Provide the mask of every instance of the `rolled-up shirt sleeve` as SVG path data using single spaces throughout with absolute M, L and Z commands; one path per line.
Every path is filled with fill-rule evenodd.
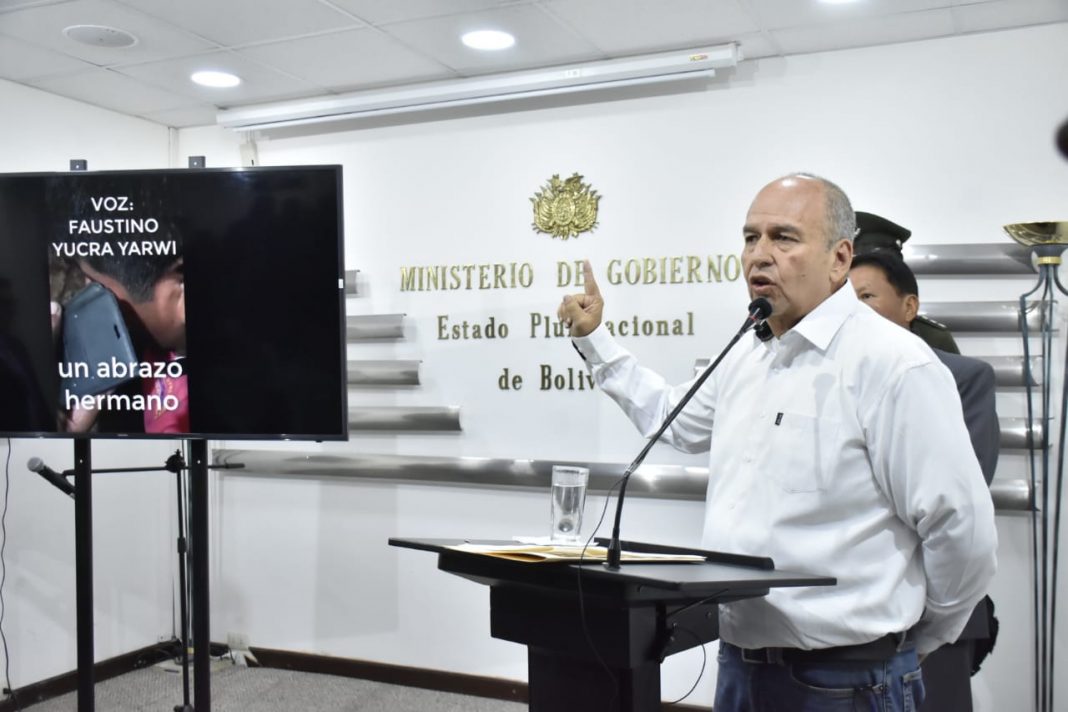
M 672 387 L 657 373 L 639 365 L 635 357 L 616 342 L 603 325 L 587 336 L 573 338 L 574 345 L 582 356 L 595 383 L 622 408 L 626 415 L 645 437 L 651 437 L 696 379 Z M 710 378 L 660 439 L 681 451 L 693 453 L 708 450 L 714 414 L 714 383 Z
M 948 371 L 938 362 L 904 364 L 898 376 L 890 378 L 881 394 L 873 399 L 862 417 L 875 481 L 890 502 L 897 516 L 919 535 L 926 579 L 925 612 L 913 631 L 918 652 L 926 653 L 957 639 L 977 602 L 984 596 L 996 569 L 997 538 L 992 500 L 966 430 L 955 385 Z

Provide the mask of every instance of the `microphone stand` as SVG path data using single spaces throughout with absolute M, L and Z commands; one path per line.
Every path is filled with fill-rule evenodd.
M 76 453 L 81 449 L 87 451 L 76 458 L 76 468 L 58 473 L 64 478 L 73 476 L 75 480 L 75 507 L 91 510 L 91 491 L 88 485 L 89 475 L 111 473 L 124 473 L 165 471 L 175 474 L 177 485 L 178 537 L 177 544 L 180 596 L 181 654 L 183 686 L 183 704 L 173 706 L 174 712 L 193 712 L 194 708 L 190 701 L 189 668 L 189 651 L 190 631 L 188 610 L 189 606 L 189 588 L 187 584 L 187 567 L 188 545 L 185 515 L 182 508 L 185 497 L 185 484 L 183 472 L 190 468 L 179 450 L 168 457 L 163 467 L 129 467 L 92 469 L 89 461 L 87 440 L 75 440 Z M 83 682 L 81 678 L 82 653 L 86 654 L 91 674 L 92 660 L 91 614 L 92 606 L 91 569 L 83 569 L 87 574 L 78 576 L 79 593 L 78 597 L 79 607 L 87 606 L 89 615 L 79 615 L 79 626 L 86 625 L 89 632 L 86 636 L 79 633 L 79 709 L 93 709 L 92 676 Z M 78 536 L 75 541 L 80 549 L 85 549 L 85 553 L 78 553 L 78 561 L 91 561 L 90 536 Z M 243 463 L 213 464 L 206 469 L 237 469 L 245 467 Z M 64 489 L 50 479 L 57 488 Z M 87 526 L 85 531 L 91 531 L 91 527 Z
M 704 371 L 669 414 L 657 431 L 651 436 L 646 444 L 623 474 L 614 520 L 612 536 L 607 552 L 604 566 L 612 571 L 620 568 L 621 556 L 620 527 L 623 504 L 627 485 L 632 474 L 641 464 L 653 446 L 705 382 L 725 356 L 749 329 L 765 321 L 772 311 L 770 303 L 765 298 L 758 298 L 749 305 L 749 313 L 743 325 L 719 355 Z

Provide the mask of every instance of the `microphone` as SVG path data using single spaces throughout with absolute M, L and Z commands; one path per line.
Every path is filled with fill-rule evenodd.
M 74 485 L 68 481 L 64 475 L 57 472 L 50 468 L 38 457 L 33 457 L 28 461 L 27 466 L 29 470 L 37 473 L 47 480 L 54 486 L 73 498 L 75 493 Z
M 719 355 L 706 369 L 679 401 L 631 464 L 627 467 L 622 478 L 615 516 L 612 537 L 607 551 L 605 567 L 616 571 L 620 568 L 621 555 L 620 530 L 621 517 L 626 488 L 630 477 L 643 461 L 653 446 L 692 398 L 726 355 L 747 331 L 755 326 L 762 325 L 771 314 L 773 309 L 767 298 L 760 297 L 750 303 L 747 317 L 742 326 Z

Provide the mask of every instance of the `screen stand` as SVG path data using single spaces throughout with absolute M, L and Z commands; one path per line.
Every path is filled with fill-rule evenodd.
M 78 688 L 78 712 L 93 712 L 95 708 L 94 687 L 95 683 L 93 618 L 94 612 L 93 587 L 92 521 L 91 441 L 87 438 L 74 440 L 75 504 L 76 609 Z
M 182 470 L 186 468 L 176 452 L 164 468 L 119 468 L 99 470 L 95 473 L 146 471 L 157 469 L 175 472 L 177 477 L 179 530 L 178 545 L 181 598 L 183 677 L 183 704 L 174 706 L 175 712 L 211 712 L 210 677 L 210 611 L 208 531 L 208 467 L 207 441 L 203 439 L 189 440 L 190 536 L 192 545 L 189 557 L 191 576 L 193 667 L 193 697 L 195 707 L 189 703 L 188 666 L 189 628 L 186 612 L 186 602 L 190 595 L 185 576 L 187 551 L 182 506 L 183 493 Z M 95 712 L 95 679 L 92 529 L 92 486 L 91 439 L 83 438 L 74 440 L 77 651 L 77 712 Z
M 175 473 L 176 477 L 178 532 L 177 547 L 179 574 L 179 599 L 181 634 L 180 638 L 182 667 L 183 704 L 174 706 L 174 712 L 193 712 L 193 707 L 190 701 L 189 658 L 189 589 L 187 575 L 188 550 L 186 513 L 183 505 L 187 498 L 186 483 L 182 473 L 186 470 L 186 464 L 179 451 L 167 460 L 167 468 Z
M 190 440 L 190 501 L 192 552 L 192 603 L 194 662 L 194 697 L 196 709 L 200 712 L 209 712 L 211 707 L 210 690 L 210 645 L 208 537 L 208 478 L 207 441 L 203 439 Z

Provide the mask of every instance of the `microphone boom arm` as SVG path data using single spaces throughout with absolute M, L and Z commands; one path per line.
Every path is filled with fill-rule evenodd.
M 620 528 L 623 502 L 627 485 L 632 474 L 639 467 L 655 444 L 692 398 L 731 349 L 749 329 L 766 319 L 771 313 L 771 304 L 761 297 L 750 304 L 748 317 L 741 328 L 717 357 L 704 371 L 679 401 L 624 472 L 617 501 L 612 534 L 606 557 L 605 567 L 616 571 L 620 568 L 621 555 Z

